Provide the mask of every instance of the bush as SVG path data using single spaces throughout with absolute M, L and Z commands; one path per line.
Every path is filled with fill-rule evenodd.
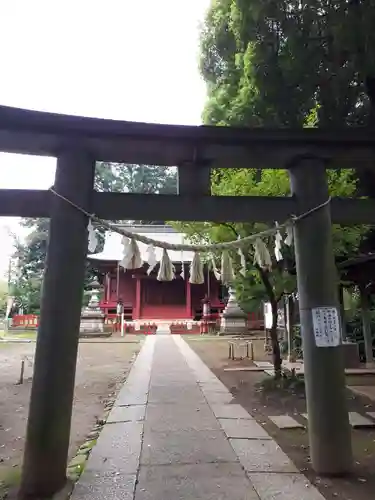
M 303 359 L 302 338 L 301 333 L 301 329 L 300 325 L 297 325 L 293 327 L 292 343 L 292 348 L 296 355 L 297 360 L 298 359 Z M 288 352 L 288 339 L 281 341 L 280 348 L 282 355 L 286 355 Z
M 347 340 L 357 343 L 359 348 L 359 354 L 361 363 L 366 361 L 365 353 L 364 340 L 363 332 L 361 312 L 360 310 L 356 310 L 348 321 L 346 321 L 346 326 Z M 372 339 L 373 351 L 375 353 L 375 312 L 373 309 L 370 313 L 370 319 Z

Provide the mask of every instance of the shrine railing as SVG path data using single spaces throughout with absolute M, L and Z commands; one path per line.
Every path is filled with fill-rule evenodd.
M 39 323 L 39 316 L 37 315 L 33 315 L 29 314 L 31 315 L 16 315 L 11 318 L 11 324 L 10 326 L 14 328 L 22 328 L 20 327 L 28 328 L 32 328 L 34 329 L 38 327 Z

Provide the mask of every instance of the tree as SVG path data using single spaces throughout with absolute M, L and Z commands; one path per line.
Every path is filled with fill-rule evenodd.
M 13 258 L 17 260 L 17 267 L 15 272 L 11 279 L 11 294 L 15 297 L 15 301 L 18 307 L 22 307 L 26 313 L 34 313 L 39 312 L 41 287 L 47 246 L 48 237 L 49 219 L 30 219 L 21 220 L 21 225 L 26 228 L 30 229 L 30 233 L 26 238 L 24 243 L 15 236 L 15 251 Z
M 47 249 L 49 223 L 49 219 L 22 219 L 21 225 L 29 229 L 29 234 L 23 243 L 15 237 L 15 252 L 14 257 L 18 263 L 17 270 L 12 279 L 12 293 L 15 297 L 18 305 L 23 307 L 24 311 L 28 313 L 39 313 L 41 289 Z M 146 194 L 156 193 L 165 194 L 176 192 L 177 180 L 176 171 L 167 167 L 140 165 L 114 164 L 101 162 L 97 164 L 95 180 L 95 189 L 99 191 L 126 192 L 134 192 Z M 98 275 L 87 261 L 86 270 L 85 287 Z M 102 247 L 104 240 L 102 233 L 98 233 L 100 247 Z M 145 221 L 136 221 L 141 223 Z
M 141 165 L 137 165 L 121 163 L 114 163 L 98 162 L 96 172 L 97 172 L 95 184 L 95 188 L 100 191 L 125 192 L 143 194 L 175 194 L 177 191 L 177 180 L 176 169 L 163 166 Z
M 278 126 L 303 126 L 313 109 L 318 109 L 318 126 L 338 126 L 368 123 L 375 100 L 375 69 L 374 65 L 375 37 L 372 26 L 375 20 L 374 1 L 353 0 L 345 2 L 330 0 L 213 0 L 207 14 L 202 32 L 201 45 L 201 71 L 208 85 L 209 97 L 204 115 L 205 122 L 218 124 Z
M 8 283 L 4 280 L 0 280 L 0 313 L 1 315 L 5 315 L 7 306 L 8 290 Z
M 245 277 L 236 272 L 235 285 L 241 305 L 247 310 L 265 300 L 269 301 L 272 309 L 273 323 L 271 330 L 271 340 L 273 348 L 273 358 L 276 374 L 280 373 L 281 367 L 281 359 L 277 335 L 277 313 L 278 303 L 284 294 L 295 292 L 296 287 L 294 258 L 292 252 L 285 246 L 282 251 L 285 260 L 279 264 L 274 257 L 272 269 L 265 269 L 254 263 L 254 248 L 250 243 L 244 250 L 247 268 Z M 249 169 L 226 169 L 213 171 L 211 191 L 216 195 L 257 196 L 278 196 L 289 195 L 289 181 L 287 172 L 280 170 L 264 170 L 260 172 Z M 203 223 L 179 223 L 178 228 L 189 236 L 193 241 L 216 242 L 229 241 L 255 234 L 270 227 L 259 223 Z M 361 241 L 366 228 L 359 226 L 344 228 L 338 225 L 334 225 L 332 231 L 335 255 L 338 260 L 356 251 Z M 332 195 L 351 196 L 356 190 L 356 181 L 351 171 L 344 170 L 339 172 L 333 171 L 329 172 L 329 187 Z M 232 256 L 235 267 L 239 270 L 239 255 L 233 251 Z M 273 254 L 274 236 L 266 240 L 271 254 Z
M 374 58 L 375 42 L 372 25 L 375 19 L 374 2 L 319 0 L 213 0 L 206 17 L 201 36 L 201 72 L 207 84 L 208 98 L 203 115 L 204 123 L 219 125 L 293 127 L 315 126 L 326 127 L 369 123 L 374 118 L 375 98 Z M 225 172 L 213 172 L 213 187 L 217 194 L 280 195 L 289 194 L 289 184 L 286 172 L 271 171 L 255 172 L 237 170 Z M 277 308 L 277 290 L 285 279 L 285 269 L 280 273 L 280 266 L 276 266 L 275 272 L 266 271 L 258 267 L 256 274 L 253 269 L 239 288 L 239 294 L 252 296 L 258 276 L 272 305 L 273 313 L 272 335 L 274 351 L 275 373 L 281 363 L 276 334 Z M 333 226 L 333 237 L 336 256 L 342 256 L 356 250 L 368 228 L 358 227 L 348 229 Z M 357 179 L 349 171 L 337 171 L 329 174 L 330 189 L 337 195 L 352 195 L 358 193 Z M 228 227 L 205 224 L 200 229 L 209 233 L 208 239 L 219 241 L 228 239 Z M 231 225 L 233 229 L 231 238 L 238 233 L 244 236 L 261 230 L 260 225 Z M 369 194 L 362 184 L 360 194 Z M 351 25 L 351 19 L 355 19 L 355 31 Z M 192 226 L 189 233 L 198 230 Z
M 124 192 L 143 194 L 177 194 L 177 169 L 163 166 L 138 165 L 119 163 L 108 163 L 102 162 L 97 164 L 97 172 L 96 189 L 101 191 Z M 147 221 L 135 220 L 131 223 L 142 224 L 164 224 L 164 221 Z

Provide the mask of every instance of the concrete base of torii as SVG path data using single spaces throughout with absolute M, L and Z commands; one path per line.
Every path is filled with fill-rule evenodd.
M 247 317 L 243 310 L 239 307 L 236 297 L 235 290 L 231 287 L 229 290 L 229 298 L 226 306 L 222 314 L 221 319 L 219 335 L 241 335 L 247 333 Z

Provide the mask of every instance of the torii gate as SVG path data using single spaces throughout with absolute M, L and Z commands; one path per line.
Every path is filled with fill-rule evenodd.
M 314 129 L 292 130 L 239 129 L 223 127 L 155 125 L 68 116 L 24 110 L 0 106 L 0 151 L 58 157 L 54 189 L 74 203 L 104 219 L 139 219 L 215 221 L 252 221 L 273 223 L 304 212 L 326 201 L 328 196 L 325 168 L 353 168 L 373 164 L 374 135 L 368 129 L 350 129 L 335 131 Z M 0 190 L 0 216 L 51 217 L 51 222 L 29 415 L 20 498 L 45 498 L 57 491 L 65 485 L 85 263 L 87 250 L 87 216 L 48 191 Z M 345 398 L 345 381 L 342 349 L 338 347 L 317 347 L 313 329 L 312 308 L 327 306 L 339 309 L 330 222 L 349 224 L 371 224 L 375 222 L 375 203 L 371 200 L 333 198 L 329 206 L 299 221 L 295 228 L 295 246 L 304 351 L 306 388 L 312 465 L 317 473 L 340 474 L 350 471 L 352 463 L 350 429 Z M 151 195 L 100 193 L 93 191 L 95 160 L 179 167 L 179 195 Z M 293 196 L 288 197 L 244 197 L 210 196 L 210 168 L 225 168 L 284 168 L 289 170 Z

